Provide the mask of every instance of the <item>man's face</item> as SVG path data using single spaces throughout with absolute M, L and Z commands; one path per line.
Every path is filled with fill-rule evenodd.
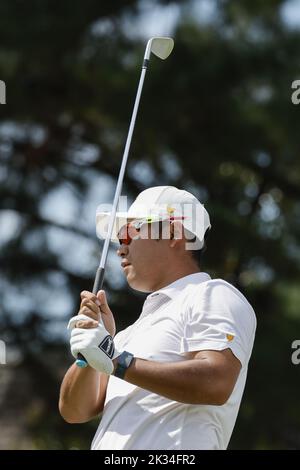
M 130 287 L 142 292 L 152 292 L 156 290 L 168 273 L 170 269 L 170 258 L 173 253 L 170 248 L 170 225 L 168 221 L 167 226 L 164 226 L 164 237 L 168 236 L 168 239 L 162 238 L 159 232 L 159 224 L 157 223 L 142 225 L 139 231 L 129 228 L 129 233 L 133 238 L 129 245 L 122 243 L 116 254 L 122 258 L 122 264 L 125 276 Z

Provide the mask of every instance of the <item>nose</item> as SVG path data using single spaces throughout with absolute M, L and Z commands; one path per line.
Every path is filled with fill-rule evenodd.
M 121 257 L 126 256 L 128 253 L 129 249 L 128 245 L 126 245 L 122 243 L 118 249 L 117 250 L 117 255 Z

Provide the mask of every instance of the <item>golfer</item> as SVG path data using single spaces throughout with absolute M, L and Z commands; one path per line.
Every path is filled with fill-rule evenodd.
M 92 449 L 120 450 L 125 449 L 171 450 L 226 449 L 235 424 L 245 385 L 248 365 L 253 345 L 256 326 L 255 313 L 245 297 L 232 285 L 221 279 L 213 279 L 201 270 L 200 257 L 205 245 L 205 236 L 210 227 L 209 215 L 203 205 L 189 192 L 170 186 L 160 186 L 147 189 L 140 194 L 126 213 L 117 213 L 112 239 L 120 244 L 117 252 L 128 283 L 131 288 L 147 294 L 140 317 L 131 326 L 115 334 L 115 322 L 104 292 L 100 291 L 95 295 L 86 291 L 81 292 L 80 312 L 69 321 L 71 351 L 74 357 L 81 353 L 90 366 L 82 369 L 73 364 L 65 375 L 61 388 L 59 407 L 61 415 L 68 423 L 84 423 L 102 414 L 99 426 L 92 443 Z M 104 238 L 109 216 L 105 211 L 97 214 L 97 230 Z

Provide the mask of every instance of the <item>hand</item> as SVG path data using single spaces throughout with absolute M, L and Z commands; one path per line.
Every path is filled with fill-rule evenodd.
M 113 339 L 104 326 L 100 322 L 96 327 L 86 328 L 82 328 L 74 327 L 74 325 L 89 318 L 82 314 L 71 318 L 68 328 L 72 329 L 70 342 L 72 355 L 77 359 L 79 353 L 81 353 L 87 361 L 89 365 L 98 371 L 110 375 L 114 369 L 113 359 L 120 354 L 115 349 Z
M 90 318 L 96 322 L 102 321 L 106 329 L 113 338 L 116 330 L 113 314 L 110 309 L 107 302 L 106 295 L 104 290 L 100 290 L 96 295 L 88 291 L 82 291 L 80 295 L 81 299 L 80 309 L 77 315 L 84 315 Z M 86 321 L 84 325 L 83 323 L 77 325 L 78 327 L 85 328 L 93 328 L 96 326 L 95 323 Z
M 105 291 L 104 290 L 100 290 L 97 294 L 97 298 L 100 303 L 100 311 L 101 319 L 106 329 L 110 334 L 113 338 L 115 335 L 116 331 L 116 327 L 114 318 L 113 314 L 108 305 Z

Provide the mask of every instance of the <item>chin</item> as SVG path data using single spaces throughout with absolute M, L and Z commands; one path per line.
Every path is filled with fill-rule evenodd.
M 142 283 L 139 282 L 139 280 L 133 277 L 133 279 L 130 275 L 127 277 L 127 281 L 130 287 L 135 290 L 140 292 L 147 293 L 152 292 L 151 289 L 150 289 Z

